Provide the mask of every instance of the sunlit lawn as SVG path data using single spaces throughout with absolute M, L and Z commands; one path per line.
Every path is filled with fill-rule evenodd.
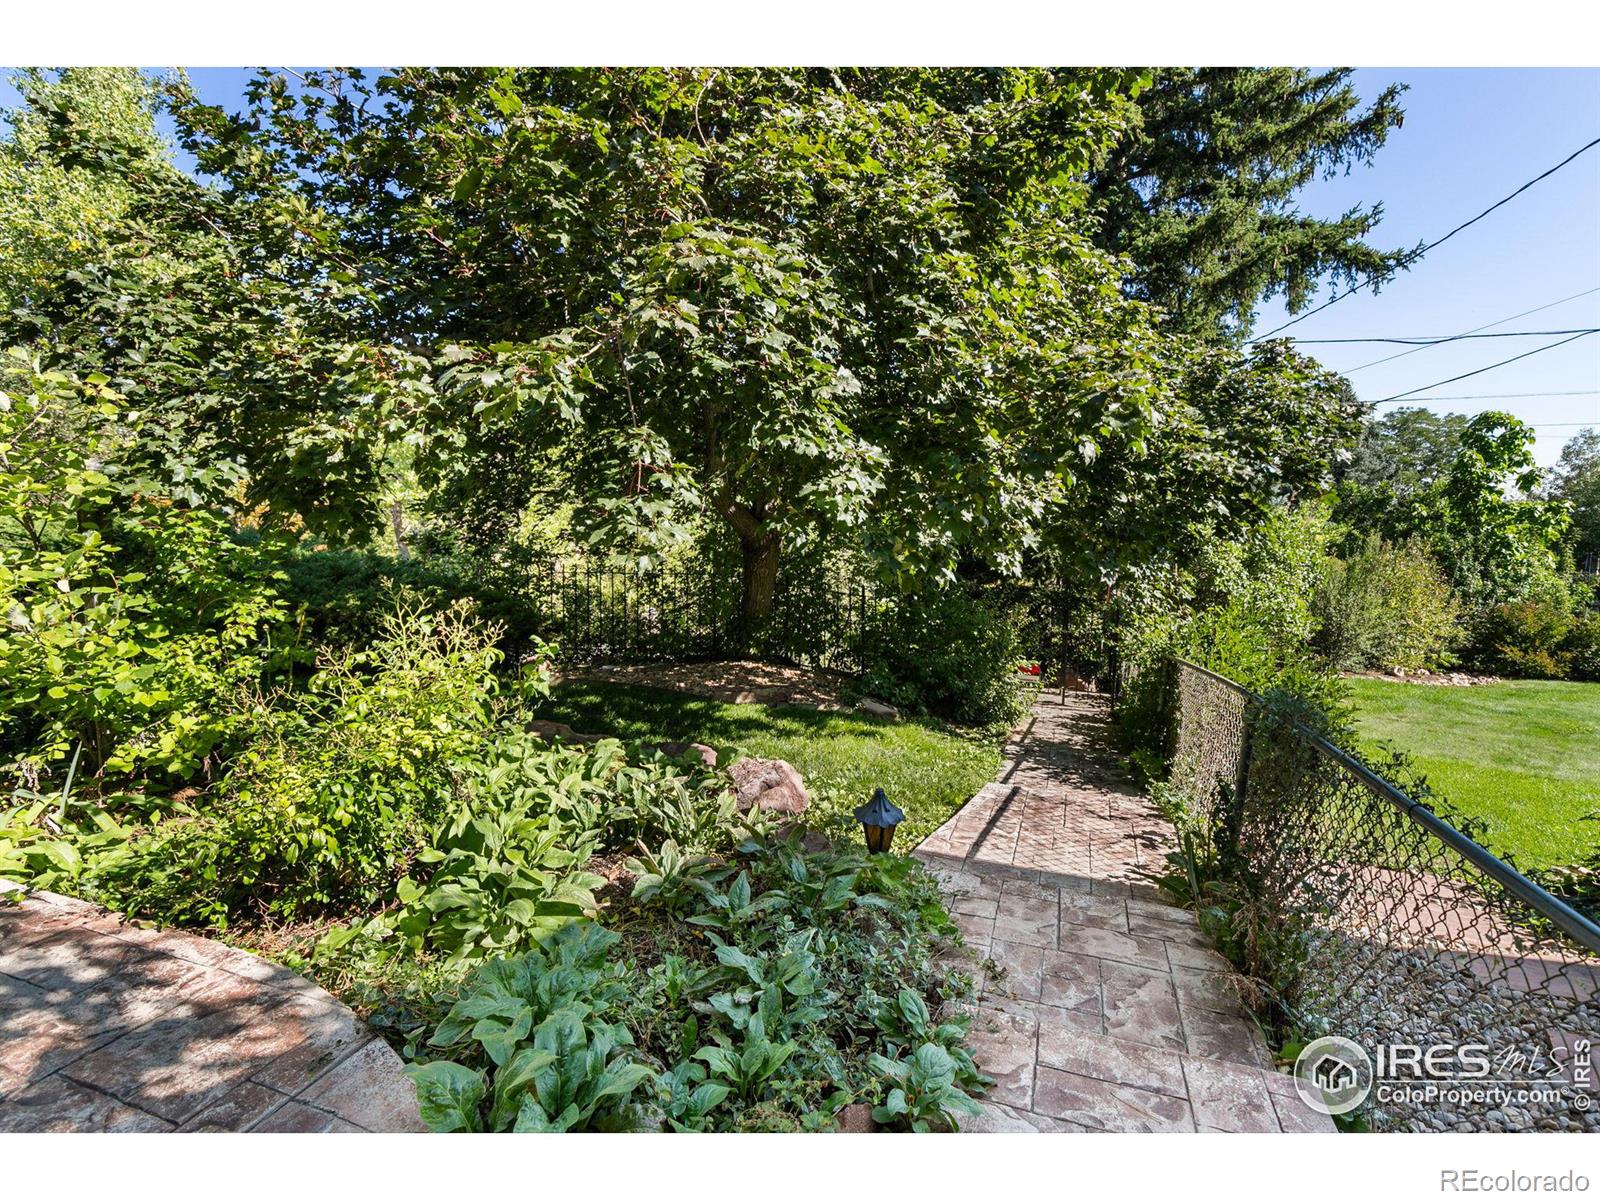
M 1511 681 L 1480 687 L 1441 687 L 1359 678 L 1352 680 L 1359 735 L 1365 744 L 1385 743 L 1408 754 L 1436 791 L 1450 799 L 1464 812 L 1488 823 L 1484 839 L 1494 852 L 1512 855 L 1523 870 L 1574 863 L 1600 844 L 1600 822 L 1581 819 L 1600 810 L 1600 684 L 1528 681 Z
M 855 833 L 850 811 L 880 786 L 908 815 L 895 840 L 895 849 L 910 849 L 994 777 L 1001 761 L 997 737 L 956 730 L 932 720 L 889 720 L 853 712 L 826 712 L 802 707 L 729 704 L 673 691 L 628 685 L 574 682 L 560 685 L 539 715 L 567 723 L 578 731 L 611 734 L 625 738 L 698 741 L 716 748 L 725 764 L 736 754 L 785 759 L 801 771 L 813 793 L 813 822 L 843 836 Z

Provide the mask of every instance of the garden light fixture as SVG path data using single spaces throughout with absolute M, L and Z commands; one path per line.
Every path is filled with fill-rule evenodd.
M 882 788 L 876 788 L 870 802 L 855 809 L 855 817 L 862 824 L 869 853 L 883 853 L 889 850 L 896 826 L 906 818 L 904 812 L 889 802 Z

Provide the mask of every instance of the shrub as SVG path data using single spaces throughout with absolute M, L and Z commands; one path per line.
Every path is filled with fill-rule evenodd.
M 1561 645 L 1561 652 L 1567 666 L 1568 677 L 1577 681 L 1600 682 L 1600 612 L 1587 612 L 1574 619 Z
M 594 851 L 641 845 L 640 838 L 680 837 L 690 846 L 726 850 L 735 836 L 734 799 L 725 777 L 702 771 L 689 775 L 677 764 L 656 754 L 644 763 L 629 766 L 620 743 L 608 741 L 580 749 L 558 748 L 524 731 L 501 728 L 472 756 L 460 758 L 452 765 L 459 803 L 414 861 L 414 870 L 395 887 L 402 907 L 328 937 L 323 952 L 334 952 L 359 935 L 412 954 L 441 953 L 460 961 L 522 951 L 550 937 L 579 917 L 596 915 L 595 891 L 607 881 L 584 870 Z
M 279 697 L 277 705 L 264 704 L 254 713 L 255 734 L 207 811 L 164 823 L 99 873 L 98 883 L 125 911 L 173 920 L 226 924 L 230 914 L 252 910 L 292 919 L 339 902 L 372 903 L 386 899 L 452 801 L 452 764 L 471 753 L 493 723 L 495 691 L 493 634 L 457 608 L 436 615 L 405 611 L 384 619 L 382 635 L 368 653 L 339 652 L 325 657 L 307 692 Z
M 1317 655 L 1311 641 L 1318 625 L 1311 601 L 1333 531 L 1322 508 L 1280 509 L 1242 544 L 1216 547 L 1209 588 L 1221 599 L 1179 622 L 1171 640 L 1178 653 L 1259 693 L 1276 688 L 1297 694 L 1335 721 L 1347 708 L 1341 683 L 1325 658 Z
M 963 1044 L 968 1020 L 943 1006 L 969 994 L 970 982 L 937 962 L 955 932 L 930 876 L 912 859 L 804 850 L 797 839 L 754 834 L 715 880 L 698 874 L 686 890 L 651 889 L 615 918 L 624 939 L 576 920 L 529 954 L 485 963 L 428 1042 L 436 1061 L 412 1068 L 426 1121 L 436 1130 L 657 1127 L 680 1131 L 822 1128 L 848 1103 L 870 1102 L 884 1121 L 918 1129 L 946 1128 L 974 1110 L 969 1094 L 987 1084 Z M 539 1057 L 541 1028 L 547 1045 L 571 1046 L 570 1069 Z
M 605 958 L 618 936 L 586 923 L 567 926 L 544 948 L 486 964 L 428 1042 L 434 1048 L 456 1052 L 468 1062 L 484 1062 L 483 1069 L 445 1059 L 407 1068 L 416 1086 L 421 1115 L 430 1128 L 438 1132 L 624 1130 L 639 1124 L 632 1095 L 651 1079 L 651 1070 L 630 1058 L 633 1036 L 617 1018 L 628 994 L 627 971 Z
M 1111 611 L 1123 688 L 1117 698 L 1117 718 L 1125 740 L 1145 776 L 1156 778 L 1171 750 L 1173 658 L 1183 657 L 1259 693 L 1277 688 L 1304 698 L 1332 727 L 1341 728 L 1349 721 L 1349 705 L 1342 680 L 1311 643 L 1319 624 L 1312 600 L 1333 532 L 1320 506 L 1275 510 L 1266 523 L 1239 542 L 1211 540 L 1192 567 L 1193 577 L 1172 579 L 1165 573 L 1134 573 Z
M 1373 534 L 1348 558 L 1327 557 L 1312 602 L 1318 625 L 1316 644 L 1338 670 L 1354 670 L 1366 667 L 1434 668 L 1447 664 L 1459 637 L 1460 609 L 1441 571 L 1418 541 L 1392 546 Z
M 1562 649 L 1572 627 L 1572 618 L 1564 608 L 1554 603 L 1530 600 L 1495 605 L 1480 615 L 1474 627 L 1474 658 L 1478 665 L 1500 674 L 1521 677 L 1548 679 L 1565 678 L 1570 665 Z
M 518 571 L 527 569 L 525 563 L 492 564 L 463 551 L 438 547 L 426 540 L 414 556 L 404 559 L 367 551 L 300 548 L 285 561 L 282 589 L 286 601 L 300 612 L 304 639 L 315 644 L 364 649 L 381 636 L 383 615 L 404 607 L 439 612 L 454 603 L 467 602 L 496 630 L 499 644 L 508 654 L 520 656 L 543 629 L 527 587 L 517 588 Z
M 925 711 L 970 725 L 1012 724 L 1027 711 L 1027 698 L 1018 686 L 1017 665 L 1023 656 L 1020 613 L 993 605 L 956 586 L 902 596 L 881 610 L 870 633 L 866 669 L 861 685 L 867 693 L 912 711 Z
M 0 470 L 0 602 L 8 627 L 0 645 L 0 752 L 14 756 L 28 784 L 76 760 L 76 780 L 146 776 L 161 784 L 192 776 L 234 742 L 245 716 L 237 694 L 263 686 L 292 661 L 298 649 L 284 628 L 285 606 L 277 595 L 277 557 L 271 545 L 241 545 L 222 516 L 184 506 L 158 493 L 149 481 L 118 465 L 139 428 L 104 382 L 22 371 L 13 358 L 0 377 Z

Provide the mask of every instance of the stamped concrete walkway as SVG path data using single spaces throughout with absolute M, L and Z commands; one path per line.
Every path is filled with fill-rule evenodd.
M 203 938 L 133 926 L 82 902 L 37 891 L 20 903 L 0 894 L 0 1132 L 127 1131 L 397 1132 L 422 1130 L 413 1087 L 402 1074 L 400 1058 L 330 994 L 294 973 L 248 953 Z
M 1265 1042 L 1240 1001 L 1231 969 L 1196 926 L 1192 912 L 1166 904 L 1139 871 L 1162 869 L 1173 831 L 1119 765 L 1107 698 L 1090 693 L 1051 693 L 1040 696 L 1029 722 L 1008 746 L 1003 773 L 914 851 L 941 878 L 968 944 L 997 969 L 986 970 L 970 1041 L 979 1065 L 996 1080 L 980 1118 L 965 1127 L 979 1132 L 1332 1132 L 1332 1122 L 1301 1104 L 1290 1077 L 1273 1071 Z

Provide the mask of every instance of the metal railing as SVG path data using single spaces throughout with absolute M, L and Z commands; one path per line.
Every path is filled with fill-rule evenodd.
M 556 643 L 564 661 L 621 663 L 713 659 L 745 655 L 854 674 L 865 670 L 868 643 L 879 607 L 874 589 L 865 583 L 839 584 L 802 572 L 781 576 L 771 616 L 757 628 L 747 628 L 740 618 L 738 588 L 717 571 L 685 568 L 631 569 L 580 560 L 539 562 L 526 573 L 526 602 L 540 614 L 540 635 Z
M 1182 837 L 1193 879 L 1201 883 L 1215 936 L 1253 984 L 1255 1006 L 1287 1035 L 1341 1034 L 1363 1045 L 1486 1046 L 1494 1082 L 1541 1083 L 1537 1096 L 1498 1105 L 1459 1095 L 1373 1099 L 1368 1115 L 1375 1128 L 1600 1129 L 1600 1092 L 1580 1061 L 1600 1037 L 1600 926 L 1517 871 L 1459 829 L 1447 800 L 1414 785 L 1408 790 L 1304 725 L 1294 711 L 1193 663 L 1179 661 L 1140 681 L 1125 674 L 1116 690 L 1127 703 L 1141 687 L 1167 715 L 1170 772 L 1161 792 Z

